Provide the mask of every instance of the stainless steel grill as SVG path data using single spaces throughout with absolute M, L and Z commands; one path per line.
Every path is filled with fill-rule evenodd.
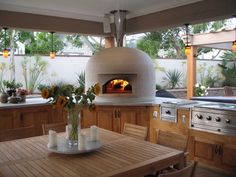
M 177 123 L 177 110 L 179 106 L 190 105 L 190 104 L 194 104 L 197 103 L 193 101 L 179 100 L 172 100 L 174 101 L 163 102 L 160 107 L 160 119 L 163 121 L 165 121 Z
M 198 105 L 193 107 L 191 114 L 192 114 L 191 119 L 191 128 L 199 130 L 207 131 L 215 133 L 225 134 L 234 135 L 236 136 L 236 105 L 230 104 L 218 104 L 212 103 L 214 104 Z

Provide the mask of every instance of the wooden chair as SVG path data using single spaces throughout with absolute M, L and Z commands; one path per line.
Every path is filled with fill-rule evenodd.
M 172 132 L 168 131 L 165 131 L 157 129 L 157 144 L 158 144 L 172 148 L 185 152 L 184 155 L 185 157 L 184 162 L 185 167 L 187 163 L 187 158 L 188 152 L 185 151 L 187 151 L 188 139 L 188 135 L 185 135 Z M 179 168 L 178 167 L 178 166 L 173 166 L 174 168 L 171 167 L 164 170 L 171 171 Z
M 0 141 L 4 141 L 18 139 L 30 137 L 35 136 L 34 131 L 35 133 L 35 127 L 33 126 L 27 126 L 29 127 L 14 128 L 16 129 L 1 130 L 0 133 Z
M 148 139 L 147 138 L 148 128 L 143 126 L 136 125 L 127 123 L 126 124 L 125 122 L 124 127 L 122 134 L 125 135 L 139 139 L 144 140 Z
M 49 130 L 53 130 L 57 132 L 65 132 L 66 127 L 67 123 L 63 122 L 61 123 L 46 124 L 44 124 L 42 125 L 43 135 L 47 135 L 49 131 Z
M 185 167 L 183 169 L 168 173 L 162 174 L 161 174 L 157 177 L 194 177 L 196 167 L 197 163 L 198 162 L 192 161 L 194 162 L 191 162 Z
M 163 145 L 168 147 L 180 150 L 185 152 L 187 151 L 188 137 L 187 135 L 179 134 L 168 131 L 165 131 L 157 129 L 157 144 Z
M 227 96 L 233 96 L 234 94 L 234 93 L 231 87 L 227 86 L 225 86 L 224 89 L 224 95 Z

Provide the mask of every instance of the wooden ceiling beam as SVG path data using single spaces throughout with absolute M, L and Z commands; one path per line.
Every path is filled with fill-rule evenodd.
M 136 33 L 154 31 L 159 29 L 170 28 L 181 26 L 185 23 L 193 24 L 212 21 L 222 19 L 229 18 L 236 14 L 236 0 L 204 0 L 202 1 L 166 10 L 138 17 L 135 17 L 127 20 L 126 31 L 127 34 L 132 34 Z M 98 35 L 109 36 L 112 34 L 105 34 L 103 31 L 103 26 L 102 22 L 97 22 L 84 20 L 50 16 L 42 15 L 31 14 L 27 13 L 6 11 L 0 10 L 0 19 L 1 17 L 0 26 L 2 27 L 6 27 L 22 29 L 28 29 L 40 31 L 53 31 L 67 33 L 78 33 L 88 35 Z M 114 29 L 112 25 L 112 29 Z
M 184 26 L 185 23 L 195 24 L 200 23 L 223 19 L 229 18 L 236 14 L 236 0 L 205 0 L 199 2 L 170 9 L 142 16 L 133 18 L 127 20 L 126 31 L 128 33 L 136 33 L 154 31 L 159 29 L 174 28 L 172 27 Z
M 104 35 L 103 30 L 103 24 L 100 22 L 89 21 L 77 19 L 73 19 L 60 17 L 49 16 L 43 15 L 31 14 L 27 13 L 17 12 L 6 11 L 0 10 L 0 26 L 3 27 L 7 27 L 21 29 L 27 29 L 39 31 L 51 31 L 67 33 L 78 33 L 88 35 Z

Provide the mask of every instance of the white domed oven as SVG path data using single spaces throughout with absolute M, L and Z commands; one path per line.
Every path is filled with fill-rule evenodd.
M 86 66 L 85 75 L 86 89 L 97 82 L 101 85 L 102 89 L 101 93 L 96 99 L 97 102 L 107 102 L 105 101 L 114 102 L 134 102 L 153 101 L 155 98 L 155 74 L 153 65 L 152 61 L 149 56 L 145 53 L 139 50 L 130 48 L 122 47 L 115 47 L 113 48 L 105 49 L 102 51 L 91 57 Z

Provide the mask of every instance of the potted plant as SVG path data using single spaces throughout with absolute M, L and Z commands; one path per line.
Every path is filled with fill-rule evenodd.
M 20 88 L 18 89 L 17 90 L 17 94 L 21 99 L 20 103 L 21 102 L 25 102 L 26 100 L 26 95 L 28 95 L 28 90 Z
M 9 95 L 5 92 L 4 88 L 1 89 L 0 102 L 3 103 L 7 103 L 8 101 L 8 99 Z
M 9 81 L 4 80 L 3 83 L 3 84 L 5 87 L 7 91 L 7 93 L 10 97 L 11 96 L 14 94 L 12 93 L 16 93 L 16 89 L 21 87 L 24 86 L 20 83 L 15 82 L 15 80 Z

